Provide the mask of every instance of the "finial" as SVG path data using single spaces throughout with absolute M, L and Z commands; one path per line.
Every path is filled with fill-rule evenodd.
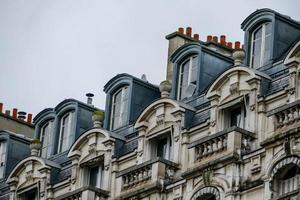
M 102 111 L 95 111 L 92 116 L 93 123 L 93 127 L 96 128 L 102 127 L 103 122 L 104 118 L 104 112 Z
M 238 66 L 243 64 L 243 61 L 245 57 L 245 53 L 243 49 L 237 49 L 233 52 L 234 66 Z
M 172 85 L 169 80 L 164 80 L 166 81 L 162 81 L 160 84 L 159 88 L 161 93 L 161 97 L 163 98 L 165 97 L 169 97 L 172 87 Z

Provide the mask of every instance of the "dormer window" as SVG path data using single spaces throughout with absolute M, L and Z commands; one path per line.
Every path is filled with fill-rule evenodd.
M 268 22 L 263 24 L 254 30 L 252 34 L 251 51 L 251 58 L 250 65 L 254 68 L 258 68 L 267 64 L 270 59 L 271 55 L 271 24 L 272 23 Z
M 6 143 L 5 141 L 1 141 L 0 144 L 0 179 L 3 178 L 4 178 L 5 160 L 6 162 Z
M 41 155 L 41 157 L 46 158 L 50 157 L 51 137 L 52 121 L 50 121 L 46 123 L 41 127 L 40 140 L 42 144 Z
M 62 116 L 62 117 L 60 121 L 59 141 L 58 144 L 58 153 L 64 152 L 64 151 L 68 150 L 69 147 L 72 141 L 71 140 L 71 125 L 74 112 L 69 112 Z
M 112 102 L 112 106 L 111 125 L 111 129 L 113 130 L 121 127 L 125 125 L 127 120 L 128 114 L 128 105 L 129 87 L 127 86 L 125 86 L 120 89 L 113 95 Z
M 181 64 L 179 69 L 178 84 L 177 99 L 180 100 L 193 95 L 196 89 L 197 85 L 197 65 L 198 61 L 197 56 L 191 56 Z

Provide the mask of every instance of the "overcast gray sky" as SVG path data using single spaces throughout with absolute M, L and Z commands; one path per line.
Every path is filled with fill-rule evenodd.
M 0 0 L 0 102 L 5 103 L 5 109 L 15 108 L 36 114 L 46 107 L 53 107 L 66 98 L 74 98 L 86 102 L 85 93 L 90 92 L 95 94 L 94 103 L 97 107 L 104 108 L 105 98 L 103 87 L 107 81 L 118 73 L 126 72 L 138 77 L 145 73 L 150 82 L 157 84 L 165 79 L 166 69 L 167 50 L 168 44 L 164 37 L 181 26 L 191 26 L 194 33 L 200 33 L 200 39 L 205 39 L 208 34 L 218 35 L 225 34 L 228 40 L 234 41 L 239 40 L 243 42 L 243 33 L 240 28 L 241 22 L 252 12 L 259 8 L 267 7 L 290 16 L 294 19 L 300 20 L 300 0 L 222 0 L 216 1 L 206 0 L 150 0 L 146 1 L 140 0 L 38 0 Z

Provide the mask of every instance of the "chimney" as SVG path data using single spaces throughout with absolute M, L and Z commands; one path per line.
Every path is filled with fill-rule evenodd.
M 17 119 L 18 109 L 17 108 L 13 108 L 12 115 L 13 118 Z
M 28 114 L 27 117 L 27 121 L 30 125 L 32 122 L 32 114 Z
M 184 34 L 184 28 L 183 27 L 179 27 L 178 30 L 179 33 Z
M 89 93 L 86 94 L 87 99 L 87 103 L 88 105 L 92 105 L 92 99 L 93 101 L 92 97 L 94 97 L 94 94 L 90 93 Z
M 3 103 L 0 103 L 0 113 L 4 112 L 3 111 Z
M 5 113 L 6 115 L 10 116 L 10 110 L 6 110 Z
M 208 35 L 207 38 L 207 42 L 211 42 L 212 40 L 212 35 Z
M 232 42 L 228 42 L 227 45 L 229 48 L 232 48 Z
M 26 112 L 23 111 L 19 111 L 18 114 L 18 119 L 24 121 L 26 118 Z
M 199 40 L 199 34 L 194 34 L 193 37 L 195 40 Z
M 217 43 L 218 43 L 218 37 L 217 36 L 213 36 L 213 41 Z
M 220 38 L 220 44 L 224 46 L 226 46 L 226 36 L 225 35 L 221 35 Z
M 187 27 L 186 30 L 186 35 L 190 37 L 191 37 L 192 33 L 192 28 L 191 27 Z

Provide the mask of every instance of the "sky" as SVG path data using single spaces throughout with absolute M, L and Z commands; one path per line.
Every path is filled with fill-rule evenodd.
M 105 94 L 102 88 L 110 79 L 119 73 L 128 73 L 140 78 L 145 73 L 149 82 L 157 85 L 166 78 L 167 53 L 168 42 L 165 38 L 166 35 L 175 31 L 180 27 L 193 27 L 193 33 L 198 33 L 201 40 L 206 40 L 206 35 L 226 35 L 228 41 L 243 41 L 243 31 L 239 28 L 242 21 L 251 13 L 260 8 L 271 8 L 296 20 L 300 21 L 300 0 L 219 0 L 215 1 L 199 0 L 106 0 L 0 0 L 0 102 L 4 103 L 4 110 L 15 108 L 37 115 L 43 108 L 54 107 L 60 102 L 68 98 L 73 98 L 86 102 L 85 94 L 89 92 L 96 94 L 92 103 L 97 107 L 104 108 L 105 104 Z

